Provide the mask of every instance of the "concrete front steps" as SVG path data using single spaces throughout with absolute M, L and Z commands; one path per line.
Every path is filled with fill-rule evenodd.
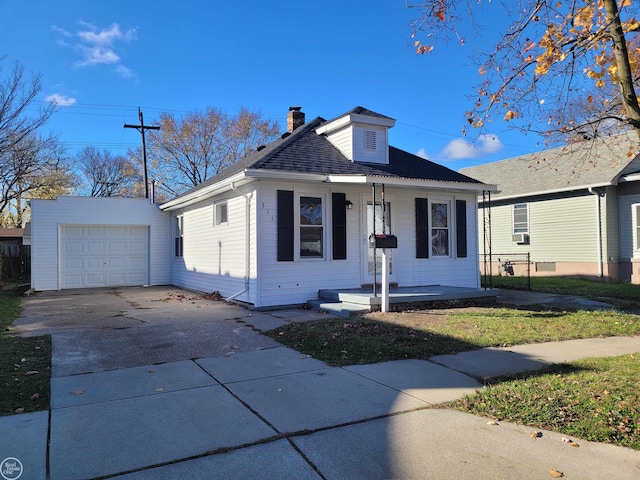
M 498 290 L 487 290 L 476 288 L 454 287 L 435 285 L 431 286 L 407 287 L 399 287 L 391 288 L 389 292 L 389 304 L 426 304 L 440 302 L 450 302 L 454 304 L 458 302 L 484 300 L 494 301 Z M 315 310 L 324 311 L 337 315 L 347 317 L 373 311 L 380 310 L 381 296 L 379 289 L 375 297 L 371 288 L 357 288 L 355 289 L 327 289 L 318 291 L 318 299 L 307 301 L 308 305 Z

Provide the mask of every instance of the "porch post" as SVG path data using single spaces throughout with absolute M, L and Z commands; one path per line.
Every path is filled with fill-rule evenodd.
M 382 263 L 381 296 L 381 312 L 389 312 L 389 262 L 388 249 L 383 247 L 382 252 L 382 258 L 381 256 Z

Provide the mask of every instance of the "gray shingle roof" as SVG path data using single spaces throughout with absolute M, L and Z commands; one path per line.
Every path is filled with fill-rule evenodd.
M 204 182 L 175 198 L 178 198 L 228 178 L 247 169 L 257 169 L 327 175 L 359 175 L 400 178 L 480 184 L 481 182 L 443 166 L 394 147 L 389 147 L 389 165 L 351 162 L 322 135 L 318 135 L 315 130 L 326 122 L 322 117 L 317 117 L 289 134 L 285 134 L 261 150 L 253 153 Z M 370 115 L 370 111 L 357 106 L 352 112 Z
M 493 194 L 493 198 L 525 196 L 542 193 L 574 190 L 591 186 L 616 184 L 620 176 L 640 171 L 640 143 L 635 133 L 614 136 L 595 141 L 585 141 L 531 154 L 481 165 L 461 169 L 460 172 L 486 183 L 497 185 L 499 193 Z

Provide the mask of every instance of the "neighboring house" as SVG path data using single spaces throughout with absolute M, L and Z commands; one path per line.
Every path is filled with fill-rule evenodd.
M 157 252 L 148 265 L 151 272 L 146 278 L 150 284 L 167 283 L 202 292 L 214 292 L 261 308 L 302 303 L 317 298 L 319 289 L 359 287 L 374 282 L 374 271 L 381 273 L 369 244 L 375 216 L 376 233 L 381 234 L 384 215 L 385 233 L 397 236 L 397 249 L 391 250 L 390 280 L 400 286 L 443 285 L 480 288 L 476 196 L 491 186 L 388 145 L 388 132 L 396 120 L 359 107 L 329 121 L 318 117 L 307 124 L 299 107 L 289 110 L 288 133 L 205 182 L 160 206 L 152 216 L 158 216 L 157 227 L 145 219 L 151 213 L 137 214 L 142 205 L 112 205 L 113 199 L 57 199 L 76 204 L 46 210 L 46 201 L 32 202 L 32 242 L 38 251 L 42 224 L 48 225 L 47 237 L 54 241 L 60 237 L 62 248 L 45 253 L 47 265 L 40 270 L 41 255 L 34 256 L 34 268 L 49 281 L 35 280 L 34 289 L 57 289 L 75 286 L 64 278 L 72 263 L 86 269 L 91 256 L 83 253 L 89 246 L 92 224 L 100 225 L 102 236 L 111 225 L 141 225 Z
M 20 228 L 0 228 L 0 255 L 5 256 L 19 256 L 23 241 L 24 229 Z
M 634 134 L 626 134 L 595 141 L 582 141 L 546 151 L 478 166 L 461 169 L 461 173 L 498 186 L 498 193 L 492 194 L 490 202 L 480 200 L 479 217 L 481 222 L 490 215 L 491 245 L 494 260 L 523 260 L 515 254 L 531 253 L 531 275 L 547 276 L 552 275 L 600 277 L 640 284 L 640 177 L 640 144 Z M 524 274 L 524 265 L 516 266 L 516 274 Z
M 21 278 L 25 271 L 29 270 L 29 247 L 25 246 L 24 236 L 27 230 L 20 228 L 0 228 L 0 279 L 5 278 Z

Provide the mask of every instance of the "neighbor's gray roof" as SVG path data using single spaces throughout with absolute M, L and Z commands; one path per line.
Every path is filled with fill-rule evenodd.
M 273 170 L 296 173 L 331 175 L 359 175 L 441 181 L 480 184 L 481 182 L 443 166 L 394 147 L 389 147 L 389 165 L 353 162 L 348 159 L 322 135 L 318 135 L 315 130 L 327 121 L 318 117 L 296 129 L 290 134 L 286 134 L 259 151 L 254 152 L 206 181 L 182 194 L 177 199 L 231 177 L 247 169 Z M 351 113 L 383 116 L 357 106 Z
M 585 141 L 531 154 L 486 164 L 461 169 L 460 172 L 486 183 L 497 185 L 499 192 L 492 194 L 492 198 L 520 197 L 555 192 L 568 191 L 597 186 L 615 185 L 621 176 L 640 171 L 640 143 L 634 133 L 618 135 L 595 141 Z

